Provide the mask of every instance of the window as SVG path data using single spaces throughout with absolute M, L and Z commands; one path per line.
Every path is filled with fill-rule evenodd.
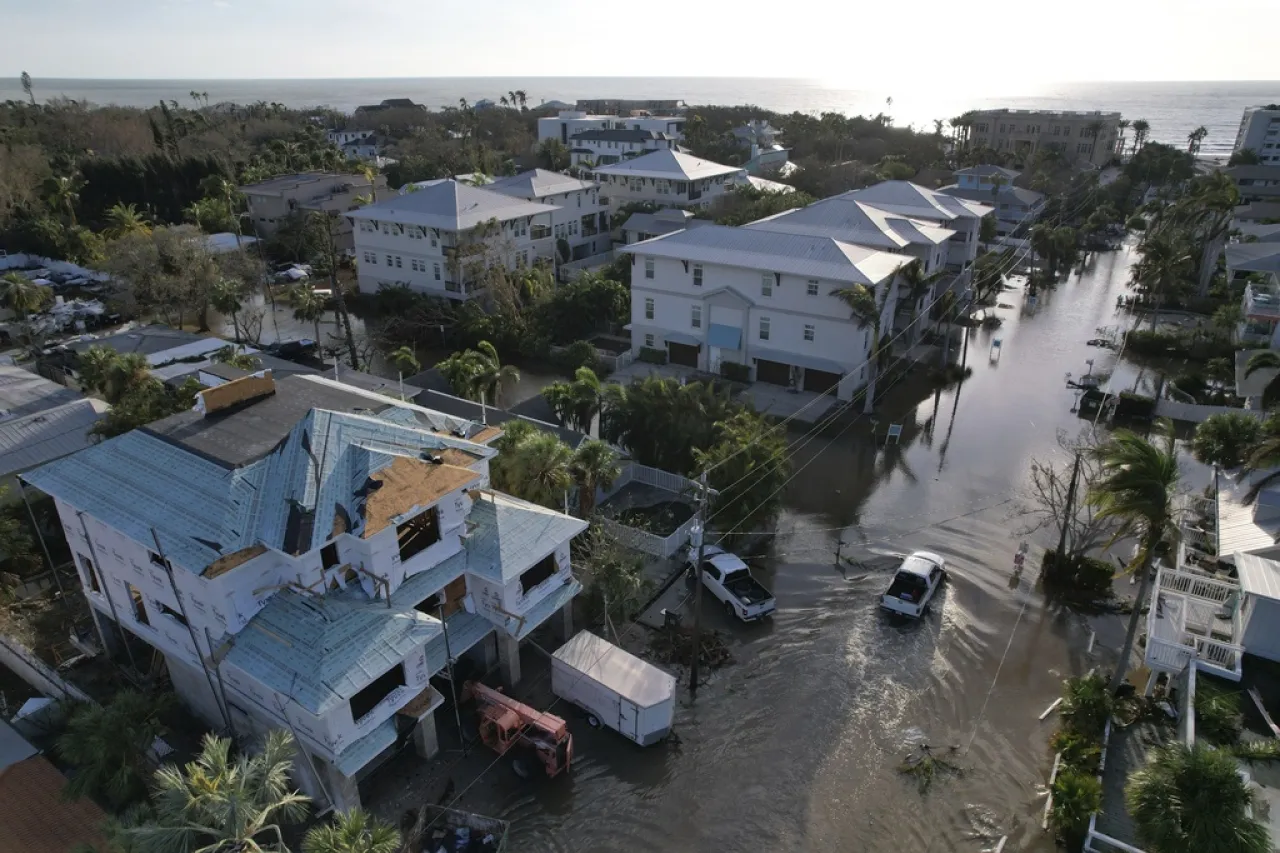
M 655 303 L 653 298 L 646 298 L 644 303 L 645 319 L 651 320 L 654 319 L 655 309 Z
M 400 663 L 395 666 L 354 695 L 350 701 L 350 705 L 353 721 L 358 722 L 370 713 L 386 698 L 401 687 L 406 685 L 404 665 Z
M 520 578 L 522 593 L 526 594 L 557 573 L 558 569 L 554 553 L 553 553 L 522 574 Z
M 340 561 L 337 549 L 337 545 L 334 541 L 322 547 L 321 551 L 322 567 L 325 571 L 338 565 Z
M 765 297 L 771 296 L 773 291 L 774 278 L 772 274 L 768 273 L 762 274 L 761 283 L 761 295 Z
M 437 238 L 433 235 L 430 240 L 430 244 L 433 248 L 437 247 Z
M 646 334 L 644 337 L 644 346 L 647 348 L 655 348 L 655 336 L 652 334 Z
M 645 279 L 654 279 L 654 260 L 651 258 L 645 258 Z
M 691 307 L 691 326 L 694 328 L 701 328 L 701 305 L 695 305 Z
M 188 626 L 188 621 L 182 614 L 180 610 L 172 608 L 162 602 L 157 601 L 156 603 L 159 610 L 162 614 L 178 622 L 184 626 Z
M 803 330 L 803 337 L 806 342 L 813 342 L 815 339 L 815 325 L 811 324 L 805 324 Z
M 433 263 L 433 274 L 434 280 L 439 281 L 441 280 L 441 269 L 439 263 Z
M 1061 127 L 1059 126 L 1054 126 L 1053 129 L 1053 135 L 1057 136 L 1060 135 Z
M 134 617 L 137 622 L 143 625 L 150 626 L 145 607 L 142 595 L 139 590 L 131 585 L 126 583 L 126 589 L 129 595 L 133 610 Z
M 1082 142 L 1078 144 L 1077 153 L 1088 153 L 1091 148 L 1091 144 Z
M 807 296 L 815 296 L 819 295 L 819 282 L 816 280 L 809 280 L 807 283 Z
M 767 317 L 761 317 L 759 320 L 759 340 L 770 340 L 770 319 Z
M 402 268 L 402 256 L 395 256 L 395 268 Z
M 392 266 L 394 260 L 392 255 L 389 254 L 385 256 L 386 258 L 386 265 Z
M 438 508 L 433 506 L 410 519 L 397 527 L 397 538 L 399 546 L 399 555 L 402 562 L 406 561 L 426 549 L 440 540 L 439 519 Z
M 693 285 L 696 287 L 701 287 L 703 283 L 703 268 L 701 264 L 694 264 L 692 272 L 693 276 Z
M 93 592 L 101 593 L 101 587 L 97 573 L 91 560 L 83 555 L 77 555 Z

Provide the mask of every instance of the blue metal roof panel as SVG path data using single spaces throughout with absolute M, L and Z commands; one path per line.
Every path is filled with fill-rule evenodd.
M 582 584 L 572 577 L 569 581 L 545 597 L 524 614 L 524 622 L 508 617 L 507 631 L 519 640 L 523 640 L 577 595 L 582 589 Z
M 392 746 L 396 740 L 395 716 L 393 715 L 367 734 L 349 744 L 336 758 L 335 766 L 345 776 L 353 776 L 382 752 Z
M 468 557 L 467 571 L 503 583 L 515 578 L 549 553 L 558 545 L 586 529 L 587 522 L 537 505 L 506 496 L 487 494 L 473 504 L 469 519 L 475 526 L 466 542 Z
M 445 641 L 444 632 L 429 642 L 426 647 L 426 658 L 428 673 L 435 675 L 445 668 L 447 652 L 451 652 L 454 661 L 474 646 L 495 629 L 494 624 L 481 615 L 460 611 L 447 618 L 448 642 Z

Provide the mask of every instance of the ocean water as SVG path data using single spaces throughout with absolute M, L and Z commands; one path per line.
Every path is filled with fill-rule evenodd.
M 998 107 L 1120 111 L 1126 119 L 1145 119 L 1151 124 L 1151 139 L 1183 147 L 1190 131 L 1203 124 L 1209 132 L 1201 147 L 1204 155 L 1226 155 L 1232 146 L 1244 107 L 1280 101 L 1280 81 L 1261 82 L 1061 83 L 1020 90 L 994 81 L 988 91 L 958 91 L 941 84 L 924 91 L 892 91 L 879 87 L 843 86 L 824 81 L 780 78 L 583 77 L 579 78 L 458 78 L 218 80 L 167 80 L 39 79 L 34 82 L 38 99 L 60 95 L 101 104 L 148 106 L 167 99 L 189 104 L 191 91 L 207 93 L 211 102 L 278 102 L 294 107 L 324 105 L 345 111 L 390 97 L 408 97 L 433 109 L 457 104 L 458 99 L 498 98 L 509 90 L 525 90 L 530 106 L 549 100 L 574 101 L 579 98 L 679 98 L 690 104 L 756 105 L 777 111 L 818 113 L 832 110 L 848 114 L 889 113 L 897 124 L 931 129 L 934 119 L 946 119 L 970 109 Z M 16 79 L 0 79 L 0 100 L 24 97 Z

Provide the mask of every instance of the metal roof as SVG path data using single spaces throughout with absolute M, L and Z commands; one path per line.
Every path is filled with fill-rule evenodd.
M 834 197 L 854 200 L 867 203 L 883 210 L 933 221 L 952 221 L 958 219 L 980 219 L 994 210 L 990 206 L 955 198 L 908 181 L 884 181 L 865 188 L 849 191 Z
M 553 212 L 557 207 L 536 203 L 484 188 L 478 188 L 453 180 L 442 180 L 424 186 L 416 191 L 390 197 L 345 214 L 350 218 L 383 222 L 407 224 L 453 232 L 469 229 L 491 219 L 506 221 Z
M 23 471 L 61 457 L 77 452 L 93 444 L 89 431 L 102 416 L 94 402 L 88 399 L 78 399 L 58 407 L 17 419 L 0 422 L 0 475 Z
M 641 707 L 648 708 L 673 698 L 676 686 L 676 677 L 616 646 L 588 631 L 582 631 L 553 653 L 553 657 L 573 669 L 625 697 Z
M 225 660 L 276 692 L 290 697 L 317 716 L 342 703 L 442 632 L 439 621 L 414 609 L 369 598 L 360 588 L 355 587 L 317 597 L 288 589 L 277 591 L 237 636 Z
M 216 340 L 209 337 L 171 328 L 160 324 L 154 324 L 128 330 L 104 337 L 83 339 L 66 343 L 67 348 L 77 352 L 83 352 L 92 347 L 104 347 L 123 354 L 136 352 L 145 355 L 149 355 L 174 349 L 178 347 L 199 342 Z M 226 345 L 225 341 L 217 340 L 215 348 Z
M 23 417 L 57 407 L 76 400 L 83 399 L 83 395 L 34 373 L 13 365 L 0 365 L 0 423 L 7 419 Z
M 997 175 L 1001 176 L 1011 181 L 1020 175 L 1022 172 L 990 164 L 981 164 L 956 170 L 954 175 L 967 175 L 981 177 L 987 177 Z
M 747 228 L 826 237 L 857 245 L 895 250 L 914 244 L 932 246 L 941 244 L 957 232 L 925 221 L 911 219 L 853 199 L 837 196 L 816 202 L 806 207 L 784 212 L 747 224 Z
M 1218 558 L 1226 558 L 1238 552 L 1250 553 L 1274 547 L 1280 537 L 1280 513 L 1267 506 L 1268 497 L 1265 492 L 1254 506 L 1243 503 L 1243 497 L 1249 489 L 1252 477 L 1236 481 L 1224 473 L 1220 477 L 1217 505 L 1218 539 Z M 1258 472 L 1254 477 L 1264 476 L 1266 472 Z
M 1280 271 L 1280 242 L 1257 242 L 1253 243 L 1230 243 L 1225 248 L 1227 265 L 1230 269 L 1257 272 L 1273 272 Z
M 1010 185 L 1002 185 L 993 199 L 993 191 L 989 189 L 963 188 L 956 185 L 941 187 L 938 192 L 954 197 L 989 205 L 1014 202 L 1029 207 L 1035 206 L 1045 200 L 1046 196 L 1036 191 Z
M 395 715 L 393 715 L 365 735 L 349 744 L 336 756 L 335 767 L 344 775 L 350 777 L 356 774 L 372 760 L 395 743 L 396 739 Z
M 742 168 L 723 165 L 684 153 L 667 149 L 662 149 L 619 163 L 598 167 L 594 170 L 596 174 L 629 177 L 660 178 L 680 180 L 694 180 L 745 172 Z
M 653 130 L 619 129 L 590 129 L 573 134 L 570 138 L 570 142 L 577 140 L 639 142 L 658 140 L 666 140 L 674 138 L 665 133 Z
M 570 539 L 587 528 L 587 522 L 510 496 L 485 492 L 473 505 L 468 520 L 474 527 L 466 542 L 468 560 L 467 571 L 503 583 L 509 581 L 552 552 L 558 544 Z
M 499 179 L 486 186 L 487 190 L 530 200 L 540 199 L 549 196 L 596 188 L 599 184 L 549 170 L 533 169 L 510 177 Z
M 1233 555 L 1242 591 L 1247 594 L 1264 598 L 1280 600 L 1280 562 L 1253 554 L 1237 552 Z
M 448 634 L 446 642 L 445 631 L 427 643 L 426 650 L 427 671 L 433 674 L 440 672 L 447 666 L 449 652 L 455 662 L 466 652 L 495 630 L 494 624 L 481 615 L 460 610 L 446 618 L 444 626 Z
M 618 248 L 622 252 L 708 263 L 852 283 L 875 285 L 890 278 L 898 269 L 914 260 L 909 256 L 885 252 L 824 237 L 751 228 L 709 225 L 694 229 L 689 229 Z
M 20 732 L 0 717 L 0 771 L 37 754 L 39 750 L 25 739 Z
M 571 577 L 552 592 L 543 596 L 533 607 L 521 614 L 522 619 L 511 616 L 506 617 L 504 626 L 507 632 L 518 640 L 524 640 L 549 618 L 567 604 L 582 591 L 581 582 Z

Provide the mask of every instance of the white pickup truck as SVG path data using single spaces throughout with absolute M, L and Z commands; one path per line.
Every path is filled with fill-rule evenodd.
M 907 556 L 899 567 L 889 587 L 882 597 L 881 607 L 888 611 L 913 618 L 919 618 L 928 610 L 930 603 L 946 576 L 945 563 L 943 558 L 931 552 L 918 551 Z
M 703 556 L 701 578 L 704 585 L 723 605 L 728 614 L 745 622 L 755 621 L 770 615 L 776 610 L 776 602 L 772 594 L 752 576 L 748 567 L 740 558 L 715 546 L 705 546 Z M 691 571 L 696 558 L 696 550 L 690 549 L 689 562 Z

